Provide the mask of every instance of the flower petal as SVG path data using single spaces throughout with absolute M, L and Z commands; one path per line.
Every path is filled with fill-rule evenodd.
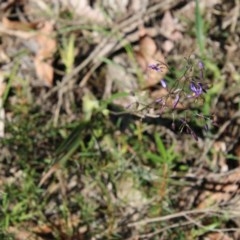
M 204 69 L 204 63 L 201 61 L 199 61 L 198 64 L 199 69 Z
M 161 72 L 161 66 L 160 68 L 159 64 L 149 64 L 148 67 L 149 68 L 158 72 Z
M 166 88 L 167 86 L 166 82 L 163 78 L 161 81 L 160 79 L 160 82 L 163 88 Z

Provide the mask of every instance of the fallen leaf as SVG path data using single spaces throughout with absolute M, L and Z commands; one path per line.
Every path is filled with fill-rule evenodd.
M 47 172 L 43 173 L 43 174 L 40 181 L 38 186 L 40 187 L 54 174 L 59 168 L 59 164 L 57 163 L 52 166 L 51 167 Z
M 37 58 L 42 59 L 42 60 L 45 59 L 51 58 L 56 50 L 57 46 L 56 40 L 54 39 L 53 34 L 53 29 L 54 27 L 53 22 L 49 21 L 43 23 L 41 28 L 38 33 L 34 38 L 34 39 L 38 44 L 39 48 L 37 54 Z
M 209 240 L 233 240 L 233 238 L 232 238 L 227 235 L 223 233 L 215 233 L 209 232 L 211 233 L 206 233 L 208 234 L 204 235 L 204 239 Z
M 8 19 L 5 17 L 3 17 L 1 22 L 0 25 L 0 33 L 2 33 L 17 37 L 21 38 L 22 39 L 27 39 L 31 38 L 36 35 L 36 33 L 35 31 L 38 23 L 24 23 L 17 21 L 12 21 Z
M 14 235 L 14 239 L 17 240 L 24 240 L 28 239 L 29 240 L 42 240 L 42 238 L 37 236 L 31 232 L 26 230 L 27 229 L 22 229 L 14 227 L 9 227 L 8 229 L 8 233 L 12 234 Z
M 164 49 L 164 51 L 168 53 L 169 52 L 174 48 L 174 42 L 183 38 L 182 33 L 178 30 L 182 28 L 181 27 L 177 21 L 177 19 L 173 17 L 170 11 L 166 11 L 162 20 L 160 27 L 161 32 L 167 39 L 162 45 L 162 49 Z
M 166 37 L 170 39 L 171 39 L 171 35 L 176 28 L 176 24 L 170 12 L 171 11 L 166 11 L 163 18 L 161 22 L 161 28 L 162 32 L 164 35 Z
M 24 23 L 17 21 L 11 21 L 6 18 L 2 18 L 2 26 L 0 26 L 0 31 L 2 30 L 8 34 L 13 35 L 22 38 L 28 38 L 29 40 L 28 45 L 35 54 L 34 60 L 35 70 L 38 78 L 44 82 L 46 86 L 52 86 L 53 82 L 54 70 L 52 66 L 52 59 L 57 47 L 56 39 L 54 37 L 54 25 L 53 21 L 47 21 L 40 23 Z M 33 35 L 31 30 L 35 30 L 34 35 Z M 17 36 L 14 31 L 18 32 Z
M 106 18 L 101 10 L 96 8 L 92 8 L 89 4 L 89 1 L 85 0 L 80 0 L 82 1 L 76 0 L 61 0 L 62 4 L 69 8 L 77 15 L 83 17 L 87 20 L 92 21 L 96 23 L 102 23 L 106 22 L 107 18 Z
M 38 33 L 32 40 L 35 40 L 38 46 L 38 48 L 34 61 L 36 73 L 40 80 L 41 79 L 47 86 L 51 87 L 53 84 L 54 70 L 51 64 L 52 64 L 52 59 L 53 55 L 56 50 L 57 47 L 56 40 L 52 37 L 53 33 L 53 26 L 54 28 L 53 22 L 48 21 L 43 23 L 41 28 Z
M 164 51 L 168 53 L 169 52 L 174 48 L 174 44 L 171 40 L 168 40 L 164 41 L 164 43 L 162 45 L 163 50 L 164 48 Z
M 11 62 L 10 61 L 10 59 L 5 52 L 2 46 L 0 46 L 0 64 L 3 64 Z
M 135 57 L 137 62 L 142 70 L 145 71 L 147 70 L 147 62 L 144 56 L 140 51 L 136 50 L 135 51 Z
M 50 87 L 54 84 L 53 83 L 54 70 L 50 63 L 45 62 L 40 58 L 39 57 L 35 57 L 34 62 L 36 73 L 40 80 L 42 80 L 46 85 L 46 86 Z
M 70 228 L 75 227 L 75 228 L 79 225 L 80 219 L 78 215 L 71 215 L 67 222 L 66 223 L 66 219 L 62 219 L 58 218 L 55 219 L 54 222 L 52 221 L 46 224 L 39 225 L 33 228 L 32 231 L 33 232 L 39 234 L 50 234 L 57 230 L 62 230 L 60 231 L 64 234 L 67 234 L 67 230 L 68 226 Z M 83 227 L 82 230 L 83 231 L 84 231 Z M 86 230 L 86 227 L 85 228 Z
M 8 29 L 13 30 L 28 31 L 36 29 L 37 23 L 22 22 L 18 21 L 14 21 L 7 19 L 9 18 L 3 17 L 2 19 L 2 23 L 4 27 Z
M 147 59 L 147 58 L 151 58 L 156 52 L 157 50 L 157 46 L 155 42 L 150 36 L 146 35 L 144 35 L 144 36 L 140 38 L 139 45 L 139 50 L 142 55 Z

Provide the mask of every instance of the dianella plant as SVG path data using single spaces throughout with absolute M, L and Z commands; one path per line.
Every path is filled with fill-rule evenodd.
M 148 65 L 148 71 L 164 72 L 167 67 L 168 72 L 174 76 L 170 78 L 166 76 L 166 79 L 160 79 L 159 86 L 164 89 L 158 98 L 154 99 L 151 103 L 144 106 L 144 110 L 148 108 L 154 109 L 158 116 L 162 117 L 166 115 L 171 115 L 172 121 L 172 129 L 191 134 L 198 141 L 198 137 L 191 125 L 192 122 L 197 122 L 201 124 L 202 129 L 207 131 L 210 125 L 217 125 L 214 121 L 214 115 L 204 115 L 201 111 L 201 106 L 204 104 L 205 96 L 211 85 L 205 77 L 205 68 L 203 60 L 191 57 L 185 58 L 186 63 L 183 70 L 181 70 L 178 74 L 176 70 L 172 71 L 166 63 L 157 61 Z

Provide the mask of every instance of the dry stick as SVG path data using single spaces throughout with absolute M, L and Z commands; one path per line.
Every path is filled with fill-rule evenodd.
M 185 214 L 184 216 L 189 222 L 190 223 L 194 224 L 195 225 L 200 228 L 204 228 L 204 227 L 199 221 L 200 219 L 204 217 L 205 216 L 201 216 L 201 218 L 197 219 L 196 220 L 189 216 L 190 215 Z
M 158 234 L 159 234 L 170 229 L 184 226 L 192 224 L 191 222 L 185 222 L 183 223 L 179 223 L 173 224 L 169 226 L 162 228 L 151 233 L 145 234 L 139 236 L 139 239 L 150 239 Z
M 170 220 L 181 217 L 186 217 L 186 215 L 191 214 L 204 214 L 225 213 L 228 211 L 224 211 L 212 208 L 207 208 L 209 209 L 200 209 L 185 211 L 173 214 L 172 214 L 165 216 L 153 218 L 150 218 L 143 220 L 137 222 L 131 223 L 128 224 L 128 227 L 132 227 L 149 224 L 151 223 L 155 223 L 157 222 Z
M 179 223 L 173 224 L 167 227 L 163 228 L 152 233 L 141 235 L 138 237 L 141 239 L 145 239 L 149 238 L 149 239 L 153 237 L 162 232 L 166 231 L 170 229 L 184 226 L 192 224 L 192 222 L 185 222 L 183 223 Z M 216 232 L 220 233 L 227 232 L 232 232 L 237 231 L 240 229 L 238 228 L 224 228 L 222 229 L 213 229 L 208 231 L 211 232 Z

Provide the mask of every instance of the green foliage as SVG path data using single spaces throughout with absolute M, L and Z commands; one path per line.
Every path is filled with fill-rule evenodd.
M 70 34 L 69 38 L 66 39 L 65 37 L 63 40 L 63 45 L 61 49 L 60 50 L 61 59 L 63 63 L 64 64 L 66 69 L 66 73 L 68 74 L 72 71 L 74 63 L 75 55 L 75 36 L 74 34 Z
M 155 133 L 154 136 L 157 152 L 155 153 L 148 151 L 146 155 L 152 163 L 158 167 L 161 167 L 163 164 L 167 164 L 168 167 L 171 168 L 174 166 L 174 161 L 177 159 L 178 155 L 174 150 L 174 146 L 172 146 L 168 148 L 165 147 L 158 133 Z
M 196 33 L 198 45 L 202 56 L 206 55 L 205 54 L 205 41 L 204 24 L 203 19 L 201 15 L 199 3 L 199 0 L 195 0 L 196 5 L 195 12 L 196 29 Z
M 17 71 L 19 67 L 19 63 L 15 62 L 14 66 L 11 72 L 8 77 L 8 81 L 5 91 L 4 91 L 2 99 L 3 99 L 3 106 L 4 106 L 8 96 L 9 96 L 10 90 L 12 86 L 13 82 L 16 77 Z
M 83 134 L 81 134 L 84 130 L 85 132 L 87 128 L 88 130 L 89 124 L 85 122 L 83 122 L 78 125 L 79 126 L 74 127 L 74 128 L 70 134 L 60 145 L 56 150 L 56 155 L 59 156 L 63 155 L 64 156 L 60 157 L 60 162 L 64 162 L 71 157 L 71 156 L 77 149 L 81 144 L 83 142 L 81 142 L 83 138 Z
M 41 191 L 36 185 L 33 181 L 34 181 L 35 174 L 25 171 L 23 175 L 25 175 L 22 182 L 20 186 L 17 184 L 10 184 L 5 187 L 4 193 L 2 197 L 2 203 L 1 214 L 3 217 L 0 223 L 2 228 L 6 229 L 10 226 L 21 222 L 29 220 L 34 219 L 34 217 L 38 215 L 41 210 L 41 205 L 39 201 L 39 197 L 41 193 Z M 29 213 L 28 209 L 32 209 Z
M 202 226 L 201 228 L 196 229 L 192 229 L 192 233 L 191 233 L 194 238 L 198 238 L 205 234 L 206 233 L 212 232 L 220 226 L 220 222 L 219 219 L 214 219 L 214 221 L 210 224 L 206 226 Z

